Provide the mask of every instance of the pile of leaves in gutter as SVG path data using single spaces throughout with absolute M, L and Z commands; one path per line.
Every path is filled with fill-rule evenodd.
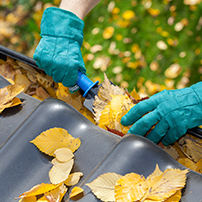
M 82 95 L 79 91 L 73 94 L 65 87 L 60 83 L 56 83 L 42 71 L 26 64 L 8 57 L 6 61 L 0 59 L 0 74 L 3 76 L 13 85 L 23 86 L 23 92 L 41 101 L 49 97 L 57 98 L 66 102 L 72 106 L 87 118 L 93 123 L 96 124 L 102 128 L 121 136 L 125 135 L 129 129 L 129 127 L 125 127 L 120 124 L 121 117 L 129 111 L 137 102 L 149 97 L 140 97 L 134 88 L 130 93 L 126 90 L 117 86 L 111 85 L 106 75 L 98 94 L 95 99 L 94 108 L 95 113 L 93 114 L 83 106 L 84 99 Z M 202 174 L 202 140 L 187 134 L 172 145 L 168 146 L 165 146 L 159 142 L 159 146 L 162 148 L 176 160 L 185 166 Z
M 0 104 L 7 107 L 1 106 L 1 111 L 9 107 L 21 104 L 19 100 L 15 101 L 13 100 L 21 91 L 41 101 L 49 97 L 63 100 L 72 106 L 92 122 L 102 128 L 110 131 L 118 135 L 123 136 L 127 133 L 130 127 L 125 127 L 120 124 L 121 117 L 125 114 L 136 104 L 148 97 L 140 97 L 134 88 L 130 93 L 126 90 L 118 86 L 112 85 L 105 74 L 105 79 L 94 102 L 94 113 L 92 113 L 83 106 L 84 99 L 82 95 L 79 91 L 73 94 L 70 93 L 68 88 L 63 86 L 61 83 L 56 83 L 42 71 L 34 68 L 22 62 L 7 58 L 6 61 L 0 59 L 0 74 L 6 78 L 12 84 L 0 90 L 1 102 L 4 98 L 6 100 Z M 55 128 L 44 132 L 31 142 L 37 146 L 39 150 L 51 156 L 55 157 L 52 161 L 53 166 L 49 172 L 50 184 L 43 184 L 37 185 L 30 190 L 20 195 L 20 202 L 31 200 L 34 201 L 40 201 L 36 196 L 42 195 L 42 201 L 61 201 L 67 190 L 65 184 L 69 186 L 75 185 L 83 174 L 79 172 L 70 174 L 74 162 L 73 157 L 73 152 L 79 148 L 80 144 L 80 140 L 74 138 L 66 131 L 60 128 Z M 111 175 L 113 180 L 116 175 L 113 185 L 113 189 L 111 183 L 107 188 L 113 190 L 110 196 L 111 201 L 125 201 L 122 197 L 129 197 L 128 201 L 160 201 L 158 194 L 154 196 L 152 194 L 148 195 L 148 191 L 154 188 L 158 190 L 158 183 L 160 179 L 165 179 L 165 176 L 175 176 L 171 179 L 166 178 L 172 188 L 161 195 L 163 201 L 172 201 L 174 196 L 175 201 L 179 201 L 181 197 L 180 190 L 184 187 L 186 180 L 186 174 L 189 170 L 168 169 L 163 172 L 159 170 L 158 164 L 153 174 L 146 178 L 135 173 L 130 173 L 120 177 L 119 174 L 115 174 L 109 173 L 105 175 Z M 163 149 L 179 162 L 185 166 L 202 174 L 202 141 L 187 134 L 172 145 L 166 146 L 159 144 Z M 71 140 L 71 144 L 67 148 L 59 144 L 64 141 L 53 142 L 53 146 L 44 144 L 40 145 L 39 142 L 44 142 L 48 141 L 43 139 L 44 133 L 50 134 L 44 136 L 52 137 L 52 131 L 59 136 L 62 133 L 68 136 L 66 140 Z M 96 184 L 98 179 L 98 185 L 100 179 L 109 179 L 101 176 L 94 181 L 86 185 L 90 187 L 95 195 L 104 202 L 105 200 L 106 192 L 97 194 Z M 78 187 L 74 187 L 69 197 L 73 197 L 83 192 L 82 188 Z M 124 196 L 125 190 L 130 186 L 135 187 L 129 193 Z M 173 187 L 173 179 L 178 181 L 176 187 Z M 134 176 L 138 178 L 134 181 Z M 66 181 L 71 181 L 68 185 Z M 139 190 L 138 194 L 133 194 Z M 177 179 L 179 175 L 180 180 Z M 131 177 L 133 182 L 131 183 Z

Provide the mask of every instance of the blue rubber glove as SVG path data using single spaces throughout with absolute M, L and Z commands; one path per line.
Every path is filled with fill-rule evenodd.
M 46 73 L 48 75 L 52 77 L 54 81 L 58 83 L 62 82 L 63 85 L 67 87 L 71 87 L 75 85 L 77 81 L 78 74 L 78 70 L 85 74 L 86 71 L 80 49 L 82 45 L 83 39 L 83 34 L 84 22 L 73 13 L 56 7 L 47 8 L 44 12 L 41 23 L 41 39 L 36 49 L 33 57 L 37 64 L 39 68 L 43 69 Z
M 169 91 L 165 90 L 151 97 L 147 100 L 141 101 L 136 105 L 124 116 L 123 116 L 121 121 L 122 125 L 128 126 L 134 124 L 127 133 L 130 133 L 140 135 L 145 135 L 153 125 L 157 123 L 153 130 L 147 135 L 147 138 L 156 143 L 157 143 L 161 140 L 164 145 L 172 144 L 173 143 L 186 133 L 187 129 L 202 125 L 202 82 L 200 82 L 191 86 L 192 87 L 176 90 L 171 90 Z

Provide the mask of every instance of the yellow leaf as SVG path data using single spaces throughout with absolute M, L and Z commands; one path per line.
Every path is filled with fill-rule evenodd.
M 22 104 L 21 100 L 17 97 L 15 97 L 12 99 L 12 103 L 10 107 L 16 106 Z
M 71 190 L 70 197 L 71 198 L 72 198 L 78 195 L 79 194 L 81 194 L 84 190 L 80 187 L 75 187 Z
M 169 78 L 173 79 L 177 77 L 181 73 L 182 69 L 180 65 L 176 63 L 174 64 L 171 65 L 171 66 L 166 69 L 164 73 L 167 78 Z
M 103 201 L 115 201 L 114 194 L 116 182 L 122 177 L 121 175 L 114 173 L 106 173 L 102 175 L 101 175 L 92 182 L 85 185 L 89 186 L 96 197 Z
M 110 26 L 110 27 L 105 28 L 103 32 L 103 37 L 104 39 L 108 39 L 112 37 L 114 33 L 114 27 Z
M 134 87 L 132 92 L 130 94 L 134 99 L 139 100 L 140 98 L 140 97 L 135 88 L 136 87 Z
M 62 183 L 60 187 L 59 185 L 59 187 L 55 189 L 50 191 L 50 192 L 45 193 L 43 197 L 37 200 L 37 202 L 60 202 L 63 198 L 65 194 L 67 191 L 67 189 L 65 185 L 63 184 Z
M 66 181 L 64 183 L 68 186 L 73 186 L 77 184 L 82 176 L 83 176 L 83 173 L 81 172 L 76 172 L 71 174 L 70 174 Z
M 148 187 L 148 185 L 144 177 L 135 173 L 131 173 L 127 174 L 118 180 L 115 187 L 115 198 L 117 202 L 131 202 L 139 200 L 144 196 L 147 191 Z
M 78 111 L 90 121 L 94 124 L 95 124 L 94 115 L 86 108 L 84 107 L 80 110 Z
M 121 28 L 125 28 L 129 26 L 130 25 L 130 21 L 128 20 L 123 20 L 121 19 L 117 21 L 117 26 Z
M 151 8 L 149 8 L 148 11 L 152 17 L 156 17 L 160 14 L 160 10 Z
M 81 143 L 80 139 L 78 138 L 74 138 L 69 134 L 67 130 L 60 128 L 52 128 L 43 132 L 33 140 L 30 142 L 36 145 L 34 146 L 37 146 L 39 150 L 51 156 L 53 156 L 54 153 L 56 149 L 63 148 L 68 148 L 73 152 L 79 148 Z
M 14 98 L 23 91 L 25 86 L 23 85 L 10 85 L 0 89 L 0 112 L 1 112 L 6 108 L 11 107 L 13 103 L 13 107 L 14 105 L 15 107 L 16 103 L 19 104 L 19 99 L 15 99 Z M 17 102 L 15 101 L 17 100 Z
M 37 202 L 37 198 L 34 196 L 29 197 L 22 198 L 17 202 Z
M 202 159 L 200 159 L 196 164 L 197 168 L 196 171 L 202 174 Z
M 73 152 L 68 148 L 61 148 L 57 149 L 54 153 L 54 155 L 58 161 L 62 162 L 66 162 L 73 158 L 74 156 Z
M 122 15 L 125 20 L 129 20 L 135 17 L 135 13 L 131 10 L 128 10 L 124 12 L 123 15 Z
M 182 189 L 185 185 L 186 177 L 186 173 L 190 172 L 186 169 L 187 170 L 173 169 L 166 169 L 161 175 L 153 177 L 153 179 L 148 181 L 149 187 L 149 192 L 143 197 L 146 199 L 161 201 L 166 199 L 172 195 L 177 191 Z
M 65 181 L 68 177 L 72 169 L 74 163 L 74 159 L 72 159 L 65 163 L 63 163 L 59 162 L 56 158 L 52 160 L 52 162 L 53 166 L 49 172 L 49 177 L 52 184 L 57 184 Z
M 134 105 L 132 101 L 129 97 L 124 89 L 119 87 L 112 84 L 111 83 L 105 74 L 104 75 L 105 79 L 98 91 L 98 96 L 95 97 L 94 106 L 93 108 L 95 113 L 94 114 L 94 118 L 96 122 L 101 128 L 106 129 L 106 126 L 111 129 L 114 129 L 126 134 L 130 127 L 123 126 L 120 122 L 123 115 L 124 116 Z
M 120 123 L 122 116 L 124 116 L 134 105 L 131 100 L 127 95 L 111 95 L 112 98 L 105 108 L 101 113 L 101 114 L 98 126 L 104 129 L 106 129 L 106 125 L 107 126 L 112 129 L 115 129 L 125 134 L 128 132 L 129 128 L 130 127 L 124 126 Z
M 177 161 L 186 167 L 191 169 L 195 171 L 196 171 L 197 167 L 197 166 L 193 161 L 188 158 L 179 158 Z
M 151 181 L 152 180 L 157 176 L 159 176 L 163 173 L 159 168 L 158 164 L 156 164 L 156 167 L 153 173 L 146 178 L 147 181 Z
M 182 195 L 180 190 L 178 191 L 173 195 L 171 196 L 166 200 L 163 202 L 179 202 L 181 198 L 181 194 Z
M 16 74 L 14 80 L 15 84 L 20 85 L 24 85 L 24 92 L 27 90 L 31 83 L 26 76 L 27 75 L 21 74 Z
M 164 202 L 179 202 L 181 198 L 181 191 L 180 190 L 178 191 L 167 199 L 165 200 L 162 201 Z M 142 202 L 156 202 L 154 201 L 158 202 L 155 200 L 154 200 L 147 199 Z
M 37 185 L 30 189 L 29 191 L 25 192 L 18 197 L 20 198 L 31 197 L 36 196 L 42 194 L 43 194 L 57 188 L 62 185 L 60 184 L 55 185 L 51 184 L 47 184 L 44 183 Z
M 83 97 L 79 92 L 79 91 L 76 92 L 72 94 L 71 92 L 70 94 L 69 88 L 68 88 L 64 86 L 62 86 L 64 85 L 60 83 L 59 82 L 58 87 L 56 91 L 56 94 L 57 98 L 64 101 L 73 107 L 77 110 L 78 110 L 78 111 L 82 109 L 83 105 L 84 98 Z

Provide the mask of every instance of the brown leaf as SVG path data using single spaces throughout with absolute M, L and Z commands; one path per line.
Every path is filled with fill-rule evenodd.
M 10 85 L 0 89 L 0 112 L 1 112 L 6 108 L 13 106 L 14 106 L 21 103 L 22 102 L 18 99 L 14 99 L 15 97 L 16 96 L 24 90 L 25 86 L 23 85 Z

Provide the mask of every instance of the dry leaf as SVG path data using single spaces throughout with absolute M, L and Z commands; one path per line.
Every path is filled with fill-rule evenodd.
M 21 85 L 25 85 L 24 90 L 24 92 L 28 89 L 31 83 L 26 76 L 27 75 L 21 74 L 16 74 L 14 80 L 15 84 Z
M 202 159 L 200 159 L 196 164 L 197 168 L 196 171 L 202 174 Z
M 15 71 L 12 66 L 7 63 L 4 61 L 3 60 L 3 64 L 0 64 L 0 70 L 0 75 L 4 76 L 6 79 L 13 79 L 15 74 Z M 0 60 L 0 63 L 2 62 L 1 58 Z
M 179 155 L 175 148 L 169 145 L 170 146 L 164 146 L 163 149 L 165 151 L 171 156 L 175 159 L 176 159 L 180 156 Z
M 183 146 L 186 147 L 186 152 L 190 157 L 191 158 L 196 162 L 198 162 L 201 158 L 202 160 L 202 147 L 198 144 L 197 143 L 194 139 L 188 139 L 188 138 L 184 141 L 186 141 L 186 144 Z
M 176 193 L 171 196 L 167 199 L 162 202 L 179 202 L 181 198 L 181 194 L 182 196 L 181 191 L 177 191 Z M 146 200 L 143 201 L 145 202 L 156 202 L 153 200 L 146 199 Z M 159 200 L 158 202 L 160 202 Z
M 58 87 L 56 91 L 56 94 L 57 98 L 64 101 L 69 104 L 77 110 L 78 110 L 78 111 L 82 109 L 83 105 L 84 98 L 83 97 L 78 91 L 72 94 L 71 92 L 70 94 L 69 88 L 68 88 L 64 86 L 62 86 L 64 85 L 60 83 L 59 82 Z
M 123 115 L 125 115 L 134 105 L 132 101 L 124 89 L 119 87 L 112 84 L 111 83 L 105 74 L 104 73 L 105 78 L 103 83 L 98 92 L 98 96 L 95 96 L 94 107 L 93 107 L 95 118 L 94 118 L 96 122 L 99 126 L 100 127 L 104 129 L 108 129 L 106 127 L 117 130 L 125 134 L 129 129 L 130 127 L 123 126 L 120 122 Z
M 60 187 L 59 185 L 59 187 L 55 189 L 50 191 L 50 192 L 45 193 L 43 197 L 37 200 L 37 202 L 58 202 L 62 201 L 62 200 L 64 196 L 67 191 L 67 189 L 65 185 L 63 184 L 62 183 Z
M 79 194 L 81 194 L 84 190 L 80 187 L 75 187 L 71 190 L 70 197 L 71 198 L 72 198 L 78 195 Z
M 157 164 L 155 169 L 153 173 L 146 178 L 147 181 L 151 181 L 152 180 L 157 176 L 159 176 L 163 173 L 159 168 L 158 164 Z
M 116 175 L 113 173 L 107 173 L 100 176 L 92 182 L 85 185 L 89 186 L 96 197 L 103 201 L 131 202 L 135 201 L 142 202 L 156 202 L 154 201 L 163 202 L 176 202 L 180 201 L 181 195 L 181 189 L 185 186 L 186 178 L 186 174 L 189 172 L 188 169 L 184 170 L 176 169 L 166 169 L 163 173 L 159 168 L 157 164 L 154 172 L 145 179 L 144 176 L 134 173 L 129 173 L 124 176 L 120 176 L 116 177 L 110 185 L 105 182 L 111 180 L 110 174 Z M 109 196 L 105 195 L 109 192 Z
M 132 93 L 131 91 L 130 95 L 136 100 L 137 100 L 141 99 L 136 90 L 134 86 Z
M 76 172 L 71 174 L 70 174 L 68 178 L 67 177 L 67 181 L 66 179 L 64 183 L 65 183 L 65 185 L 69 186 L 73 186 L 77 184 L 82 176 L 83 176 L 83 173 L 81 172 Z
M 90 187 L 92 191 L 96 196 L 98 198 L 103 201 L 115 201 L 114 194 L 116 182 L 122 177 L 121 175 L 114 173 L 106 173 L 96 178 L 93 182 L 85 184 Z
M 18 202 L 37 202 L 37 198 L 34 196 L 30 197 L 21 198 Z
M 130 127 L 124 126 L 120 123 L 121 119 L 134 105 L 131 100 L 127 95 L 111 95 L 112 99 L 105 107 L 103 111 L 101 113 L 100 118 L 98 124 L 98 126 L 104 129 L 106 129 L 106 125 L 107 126 L 111 129 L 115 129 L 126 134 L 128 131 Z
M 74 163 L 74 159 L 72 159 L 65 163 L 63 163 L 59 162 L 56 158 L 52 160 L 52 162 L 53 166 L 49 172 L 49 177 L 52 184 L 57 184 L 65 181 L 68 177 L 72 169 Z
M 157 47 L 161 50 L 166 50 L 168 48 L 167 44 L 163 41 L 158 41 L 157 43 Z
M 110 26 L 111 27 L 106 27 L 103 32 L 103 37 L 104 39 L 108 39 L 112 37 L 114 33 L 114 27 Z
M 186 169 L 187 170 L 173 169 L 167 169 L 161 174 L 154 177 L 153 178 L 152 180 L 147 181 L 149 185 L 149 191 L 144 197 L 144 199 L 147 199 L 159 201 L 164 199 L 164 200 L 173 195 L 177 191 L 182 189 L 185 185 L 186 177 L 186 173 L 190 172 Z
M 191 169 L 195 171 L 196 171 L 197 167 L 197 166 L 191 159 L 187 158 L 179 158 L 178 161 L 180 163 L 186 167 Z
M 96 124 L 94 118 L 94 116 L 91 111 L 90 111 L 86 108 L 84 107 L 80 110 L 78 111 L 84 116 L 91 122 L 95 124 Z
M 57 149 L 54 153 L 54 155 L 58 161 L 63 162 L 67 162 L 74 157 L 74 155 L 72 151 L 68 148 L 61 148 Z
M 18 197 L 20 198 L 31 197 L 46 193 L 47 192 L 48 192 L 61 186 L 61 184 L 54 185 L 52 184 L 47 184 L 44 183 L 37 185 L 30 189 L 29 191 L 25 192 Z
M 43 132 L 33 140 L 30 142 L 36 145 L 34 146 L 37 146 L 39 150 L 51 156 L 53 156 L 54 153 L 56 149 L 63 148 L 68 148 L 73 152 L 77 150 L 80 146 L 81 142 L 79 138 L 74 138 L 69 134 L 67 130 L 60 128 L 52 128 Z
M 1 112 L 6 108 L 17 105 L 17 104 L 21 104 L 21 101 L 17 98 L 18 99 L 14 99 L 15 97 L 16 96 L 22 92 L 23 92 L 25 86 L 23 85 L 10 85 L 0 89 L 0 112 Z
M 178 191 L 173 195 L 171 196 L 166 200 L 163 202 L 179 202 L 181 198 L 182 193 L 181 192 L 180 190 Z M 152 200 L 152 202 L 153 202 L 153 201 Z
M 171 79 L 175 78 L 181 73 L 182 69 L 179 64 L 175 63 L 176 64 L 173 64 L 169 67 L 168 67 L 164 73 L 167 78 L 171 78 Z
M 36 88 L 36 94 L 39 98 L 43 100 L 51 96 L 45 91 L 43 87 L 39 86 L 41 87 Z
M 115 189 L 115 197 L 116 201 L 121 202 L 131 202 L 136 201 L 142 199 L 146 192 L 148 188 L 148 185 L 146 181 L 145 180 L 144 176 L 139 175 L 135 173 L 129 173 L 119 179 L 116 184 Z

